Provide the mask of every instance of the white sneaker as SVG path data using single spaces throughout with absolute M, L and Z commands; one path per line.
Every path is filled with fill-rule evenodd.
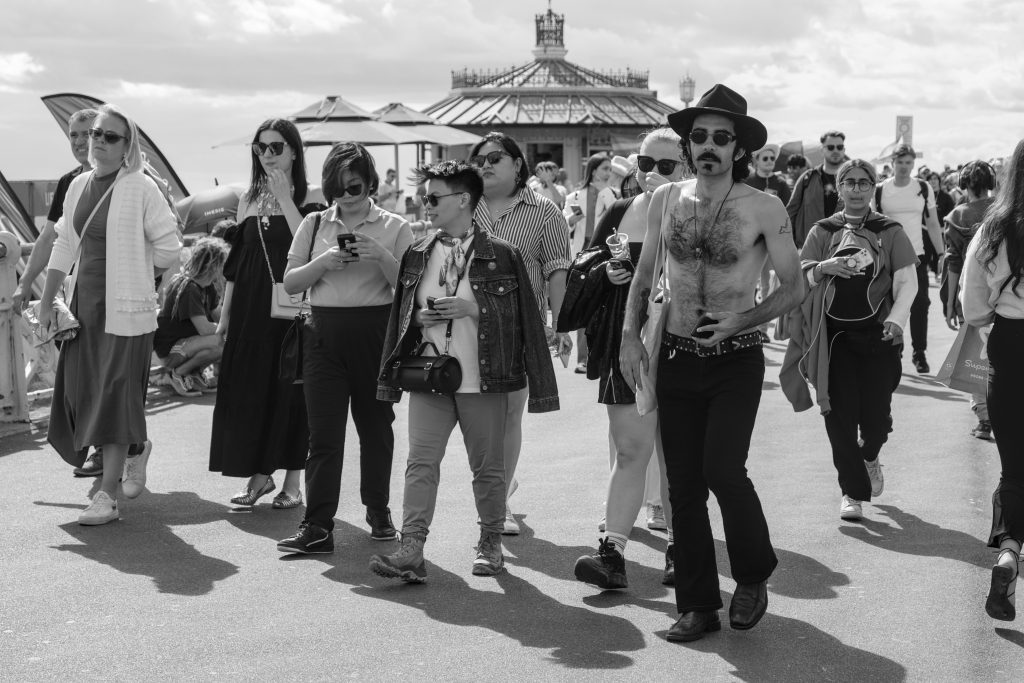
M 877 497 L 883 492 L 884 486 L 884 476 L 882 470 L 882 466 L 880 462 L 880 457 L 874 461 L 865 461 L 865 465 L 871 484 L 871 492 L 873 497 Z
M 120 519 L 116 501 L 103 491 L 98 491 L 94 496 L 90 505 L 83 511 L 78 520 L 79 525 L 100 525 Z
M 146 482 L 146 469 L 152 448 L 152 442 L 148 440 L 144 442 L 142 453 L 126 458 L 124 471 L 122 479 L 122 487 L 125 497 L 131 499 L 138 497 L 143 492 Z
M 840 519 L 850 521 L 859 521 L 863 517 L 861 501 L 853 499 L 846 495 L 843 495 L 840 510 Z
M 505 535 L 519 535 L 521 530 L 520 527 L 513 514 L 510 507 L 506 504 L 506 512 L 502 534 Z
M 647 504 L 647 528 L 653 530 L 667 531 L 667 526 L 664 511 L 661 505 Z

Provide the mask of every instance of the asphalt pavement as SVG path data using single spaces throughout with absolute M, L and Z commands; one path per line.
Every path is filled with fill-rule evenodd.
M 767 346 L 768 370 L 748 466 L 765 509 L 780 563 L 769 583 L 769 612 L 751 632 L 724 629 L 692 644 L 671 644 L 664 637 L 676 616 L 672 591 L 660 584 L 666 536 L 637 522 L 627 552 L 628 590 L 603 592 L 574 581 L 573 562 L 596 547 L 607 478 L 607 417 L 596 400 L 597 384 L 557 365 L 562 411 L 526 417 L 518 493 L 511 499 L 524 533 L 504 540 L 507 571 L 493 579 L 470 575 L 478 531 L 465 450 L 456 430 L 444 463 L 436 517 L 426 547 L 428 583 L 417 586 L 390 582 L 367 571 L 369 555 L 394 546 L 369 539 L 358 494 L 357 437 L 350 429 L 333 556 L 282 557 L 274 542 L 294 531 L 303 511 L 273 511 L 267 497 L 252 511 L 237 511 L 227 501 L 244 483 L 206 471 L 213 396 L 187 400 L 152 389 L 148 413 L 153 448 L 147 493 L 122 505 L 122 521 L 95 528 L 75 523 L 97 481 L 77 478 L 45 442 L 45 428 L 0 440 L 0 480 L 7 482 L 0 533 L 0 678 L 7 680 L 488 680 L 997 681 L 1018 678 L 1024 658 L 1024 622 L 993 622 L 983 610 L 994 553 L 985 548 L 999 463 L 995 445 L 974 439 L 968 398 L 914 372 L 906 355 L 904 379 L 894 398 L 895 430 L 881 454 L 887 486 L 859 524 L 838 520 L 839 493 L 822 417 L 816 409 L 795 414 L 777 386 L 784 345 Z M 399 520 L 407 443 L 406 400 L 398 406 L 392 507 Z M 933 304 L 929 358 L 936 371 L 953 339 Z M 717 505 L 710 503 L 725 605 L 733 589 Z

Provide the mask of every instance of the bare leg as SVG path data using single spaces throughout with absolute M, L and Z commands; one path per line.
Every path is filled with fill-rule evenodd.
M 293 497 L 297 497 L 301 491 L 303 470 L 287 470 L 282 487 L 282 492 L 292 496 Z
M 617 454 L 609 482 L 606 515 L 606 532 L 627 536 L 632 528 L 643 501 L 644 484 L 647 467 L 653 451 L 657 420 L 653 416 L 639 417 L 635 405 L 608 405 L 607 409 Z
M 112 499 L 116 500 L 118 488 L 123 471 L 128 451 L 129 444 L 102 444 L 104 466 L 100 490 L 108 494 Z

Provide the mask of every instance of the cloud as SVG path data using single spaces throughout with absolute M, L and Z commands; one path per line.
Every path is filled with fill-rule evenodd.
M 34 75 L 44 71 L 45 67 L 35 61 L 31 55 L 25 52 L 0 53 L 0 91 L 15 92 L 19 89 L 15 87 L 28 82 Z
M 330 34 L 358 22 L 358 18 L 345 12 L 341 8 L 323 0 L 231 0 L 229 6 L 239 19 L 238 26 L 244 33 L 261 36 L 275 36 L 282 33 L 293 36 L 306 36 L 316 34 Z

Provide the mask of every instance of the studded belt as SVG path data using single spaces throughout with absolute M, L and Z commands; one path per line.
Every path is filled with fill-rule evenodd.
M 693 338 L 683 337 L 666 332 L 663 333 L 662 342 L 662 347 L 668 351 L 670 359 L 678 352 L 683 352 L 703 358 L 719 356 L 736 351 L 757 346 L 761 346 L 769 341 L 767 335 L 760 331 L 751 332 L 727 338 L 710 347 L 699 345 Z

